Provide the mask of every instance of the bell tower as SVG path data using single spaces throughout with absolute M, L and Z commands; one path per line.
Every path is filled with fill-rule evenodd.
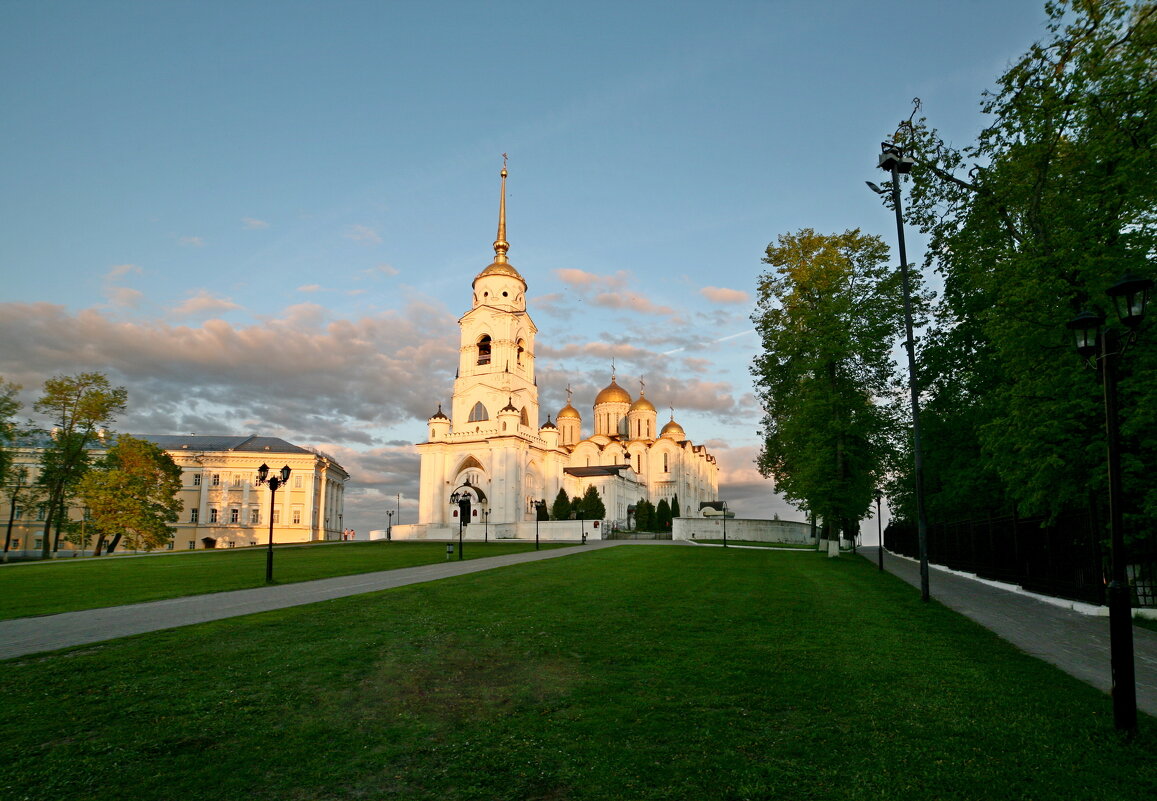
M 511 405 L 519 411 L 519 427 L 529 427 L 526 433 L 537 434 L 539 418 L 538 399 L 534 367 L 534 339 L 537 329 L 526 311 L 526 281 L 507 259 L 505 190 L 508 173 L 505 164 L 500 172 L 501 186 L 497 237 L 493 244 L 495 260 L 474 278 L 472 309 L 460 319 L 460 355 L 452 402 L 451 421 L 454 432 L 484 431 L 497 428 L 497 416 L 501 409 Z

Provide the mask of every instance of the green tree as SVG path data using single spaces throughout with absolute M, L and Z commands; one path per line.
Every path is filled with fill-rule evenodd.
M 635 522 L 635 527 L 637 531 L 650 531 L 654 528 L 655 506 L 647 499 L 641 499 L 636 503 Z
M 890 353 L 902 330 L 900 271 L 887 265 L 889 250 L 880 238 L 853 230 L 824 236 L 809 228 L 780 236 L 777 244 L 769 245 L 763 261 L 776 269 L 760 276 L 757 308 L 752 318 L 762 338 L 762 352 L 751 367 L 764 411 L 763 445 L 757 464 L 763 476 L 773 477 L 786 498 L 822 518 L 829 540 L 839 531 L 850 537 L 873 503 L 875 488 L 887 465 L 895 428 L 892 414 L 876 401 L 888 395 L 895 365 Z
M 671 508 L 671 515 L 673 519 L 681 517 L 681 511 L 678 496 L 679 495 L 675 494 L 672 501 Z
M 574 500 L 574 505 L 579 519 L 590 520 L 602 520 L 606 514 L 605 506 L 597 489 L 594 485 L 588 485 L 583 496 Z
M 74 376 L 57 376 L 46 381 L 41 396 L 34 404 L 35 411 L 49 417 L 54 426 L 50 445 L 43 450 L 38 482 L 46 497 L 47 511 L 41 557 L 47 559 L 56 547 L 50 535 L 55 525 L 58 538 L 62 520 L 66 517 L 66 502 L 89 465 L 88 449 L 96 439 L 99 430 L 115 421 L 116 415 L 124 410 L 128 394 L 123 387 L 113 388 L 102 373 L 81 373 Z
M 570 519 L 572 510 L 570 501 L 564 489 L 560 489 L 551 507 L 550 515 L 552 520 L 566 520 Z
M 655 520 L 656 528 L 660 531 L 668 531 L 671 527 L 671 521 L 672 519 L 670 506 L 666 498 L 661 498 L 656 507 Z
M 78 486 L 78 493 L 90 510 L 92 526 L 98 535 L 95 551 L 98 556 L 107 537 L 110 541 L 107 552 L 113 552 L 123 537 L 126 546 L 135 549 L 153 550 L 170 542 L 175 529 L 168 525 L 178 520 L 182 505 L 178 495 L 182 484 L 180 468 L 169 455 L 151 442 L 121 434 L 105 456 L 82 477 Z
M 1052 514 L 1085 504 L 1090 493 L 1103 489 L 1105 452 L 1096 374 L 1079 369 L 1064 323 L 1090 304 L 1105 302 L 1104 290 L 1127 271 L 1154 276 L 1152 257 L 1157 247 L 1157 71 L 1157 4 L 1116 0 L 1077 0 L 1047 4 L 1048 33 L 1000 76 L 995 89 L 983 95 L 982 110 L 989 120 L 974 144 L 955 150 L 923 119 L 902 126 L 897 138 L 915 160 L 907 211 L 930 239 L 926 262 L 944 275 L 944 295 L 921 357 L 927 402 L 926 471 L 930 509 L 964 517 L 984 506 L 1015 505 L 1019 512 Z M 1157 397 L 1157 341 L 1144 335 L 1122 361 L 1121 387 L 1125 496 L 1136 501 L 1133 511 L 1150 520 L 1157 515 L 1157 485 L 1149 478 L 1157 468 Z
M 535 502 L 536 518 L 539 521 L 548 521 L 550 517 L 547 504 L 543 498 Z
M 8 483 L 9 473 L 14 463 L 14 447 L 19 435 L 19 431 L 14 418 L 22 406 L 18 398 L 18 394 L 22 387 L 18 384 L 7 381 L 0 377 L 0 486 Z

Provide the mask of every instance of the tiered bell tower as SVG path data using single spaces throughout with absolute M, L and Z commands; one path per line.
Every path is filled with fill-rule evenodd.
M 526 427 L 525 433 L 537 434 L 539 417 L 538 398 L 534 367 L 534 339 L 537 329 L 526 311 L 526 281 L 507 259 L 505 192 L 507 170 L 505 165 L 501 171 L 501 188 L 497 238 L 493 244 L 495 259 L 473 280 L 473 307 L 460 321 L 460 360 L 452 398 L 451 423 L 455 433 L 498 428 L 498 412 L 511 405 L 519 411 L 516 428 Z

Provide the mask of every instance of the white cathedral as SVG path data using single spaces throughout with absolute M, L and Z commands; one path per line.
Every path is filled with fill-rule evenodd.
M 536 529 L 536 503 L 552 504 L 561 488 L 572 498 L 593 485 L 601 495 L 607 516 L 601 529 L 589 522 L 583 527 L 588 536 L 601 537 L 607 524 L 625 526 L 629 508 L 642 499 L 673 502 L 677 498 L 682 516 L 700 516 L 700 504 L 718 499 L 718 464 L 704 446 L 693 444 L 673 417 L 659 430 L 656 409 L 641 390 L 637 399 L 617 383 L 613 370 L 610 383 L 596 395 L 593 407 L 593 433 L 584 437 L 582 416 L 569 400 L 554 418 L 541 423 L 535 368 L 535 325 L 526 310 L 527 282 L 507 259 L 505 196 L 507 169 L 502 168 L 499 219 L 494 261 L 473 279 L 473 307 L 460 320 L 459 364 L 448 415 L 440 405 L 428 424 L 429 440 L 416 446 L 421 458 L 418 524 L 397 529 L 400 538 L 443 538 L 458 535 L 460 522 L 470 524 L 469 538 L 534 538 Z M 567 536 L 565 524 L 550 523 L 551 537 Z

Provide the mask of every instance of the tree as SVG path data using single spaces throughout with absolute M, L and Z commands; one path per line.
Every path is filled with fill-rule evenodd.
M 96 438 L 99 430 L 115 421 L 116 415 L 124 410 L 128 394 L 123 387 L 113 388 L 102 373 L 81 373 L 75 376 L 59 376 L 46 380 L 41 397 L 33 405 L 37 412 L 48 416 L 54 425 L 51 444 L 42 452 L 42 467 L 38 482 L 47 496 L 47 511 L 41 557 L 47 559 L 56 548 L 50 535 L 55 524 L 58 538 L 62 520 L 66 515 L 66 500 L 89 465 L 88 448 Z
M 548 521 L 550 518 L 547 505 L 544 498 L 534 502 L 536 513 L 536 520 L 541 521 Z
M 681 518 L 681 511 L 678 496 L 679 495 L 675 494 L 672 501 L 671 508 L 671 515 L 673 519 Z
M 635 527 L 637 531 L 649 531 L 653 529 L 654 525 L 655 507 L 648 499 L 641 499 L 636 503 L 635 522 Z
M 0 485 L 7 484 L 9 473 L 14 463 L 14 454 L 13 449 L 19 433 L 14 417 L 19 411 L 22 405 L 17 396 L 22 387 L 18 384 L 7 381 L 0 377 Z
M 605 506 L 599 493 L 594 485 L 588 485 L 584 494 L 581 498 L 577 497 L 574 500 L 574 507 L 577 513 L 577 518 L 585 520 L 602 520 L 606 515 Z
M 98 555 L 106 538 L 112 538 L 107 550 L 111 553 L 123 537 L 128 548 L 151 550 L 169 543 L 175 530 L 167 524 L 178 521 L 182 506 L 178 494 L 181 488 L 181 469 L 169 455 L 151 442 L 121 434 L 104 458 L 85 474 L 78 484 L 78 493 L 90 510 L 92 526 L 99 534 L 95 550 Z
M 656 508 L 655 519 L 656 527 L 661 531 L 666 531 L 670 529 L 672 519 L 670 506 L 666 498 L 661 498 Z
M 570 519 L 572 510 L 570 501 L 565 491 L 561 487 L 552 505 L 550 513 L 552 520 L 566 520 Z
M 900 271 L 887 265 L 889 250 L 880 238 L 853 230 L 824 236 L 809 228 L 779 236 L 778 243 L 769 245 L 763 261 L 776 269 L 760 276 L 758 306 L 752 318 L 762 338 L 762 352 L 751 367 L 764 411 L 763 445 L 757 464 L 763 476 L 773 477 L 784 496 L 821 518 L 830 540 L 838 530 L 851 537 L 860 519 L 867 515 L 891 450 L 895 427 L 892 413 L 878 401 L 888 396 L 895 366 L 890 352 L 903 327 Z
M 1049 34 L 1000 76 L 995 89 L 984 94 L 982 110 L 990 120 L 975 142 L 957 151 L 923 120 L 902 124 L 897 139 L 915 160 L 908 213 L 930 239 L 926 263 L 943 273 L 945 290 L 922 357 L 929 412 L 926 458 L 929 509 L 938 503 L 945 514 L 966 516 L 978 506 L 1013 506 L 1023 514 L 1050 514 L 1085 505 L 1090 494 L 1103 488 L 1106 474 L 1100 400 L 1094 371 L 1080 371 L 1064 323 L 1091 304 L 1105 301 L 1104 290 L 1127 271 L 1154 276 L 1152 255 L 1157 249 L 1157 119 L 1157 4 L 1116 0 L 1075 0 L 1046 4 Z M 1157 366 L 1157 341 L 1144 335 L 1123 359 L 1120 384 L 1125 496 L 1135 501 L 1133 512 L 1151 520 L 1157 513 L 1157 486 L 1150 479 L 1157 467 L 1157 385 L 1150 379 Z

